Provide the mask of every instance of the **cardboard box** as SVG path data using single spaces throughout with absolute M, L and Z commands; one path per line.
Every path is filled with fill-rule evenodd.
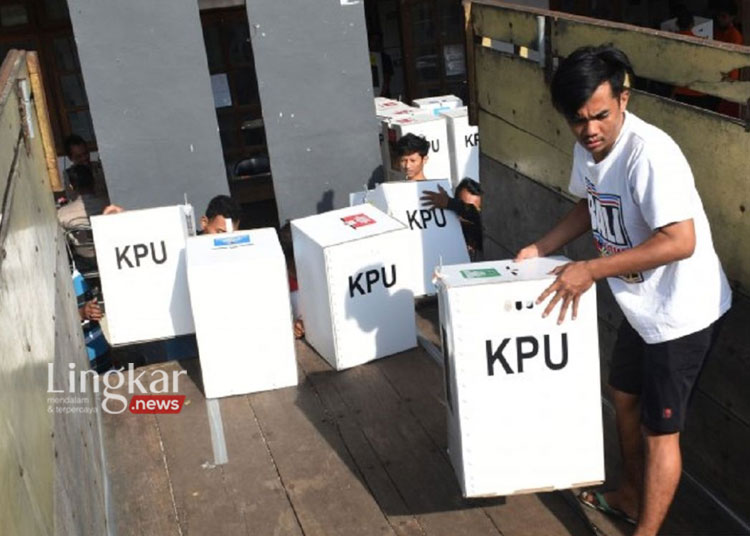
M 413 294 L 409 287 L 411 273 L 412 253 L 409 249 L 411 236 L 405 225 L 367 203 L 295 220 L 291 224 L 299 290 L 299 304 L 305 326 L 307 341 L 338 371 L 417 346 Z
M 437 191 L 440 185 L 452 196 L 452 189 L 448 180 L 429 180 L 427 181 L 404 181 L 379 184 L 373 191 L 368 192 L 366 202 L 372 204 L 409 227 L 411 243 L 410 249 L 413 271 L 411 288 L 415 296 L 422 296 L 436 293 L 435 287 L 432 281 L 434 270 L 441 260 L 443 264 L 469 263 L 467 248 L 458 217 L 447 209 L 426 209 L 420 199 L 424 191 Z
M 270 228 L 221 234 L 205 235 L 188 238 L 186 251 L 187 273 L 205 394 L 208 399 L 261 391 L 297 385 L 297 374 L 288 280 L 285 259 L 275 230 Z
M 446 118 L 451 164 L 451 181 L 454 189 L 463 178 L 467 177 L 479 182 L 479 136 L 478 127 L 470 125 L 468 119 L 468 111 L 466 107 L 462 107 L 440 113 Z
M 558 257 L 527 260 L 517 264 L 509 260 L 441 267 L 438 280 L 439 310 L 443 351 L 448 421 L 448 448 L 450 457 L 465 497 L 499 496 L 592 485 L 605 480 L 596 301 L 595 285 L 580 298 L 578 318 L 557 325 L 559 309 L 545 319 L 541 315 L 547 303 L 536 305 L 535 300 L 555 279 L 547 272 L 568 259 Z
M 451 175 L 450 160 L 450 151 L 448 143 L 446 122 L 444 117 L 431 115 L 427 113 L 410 113 L 408 114 L 396 114 L 383 122 L 383 131 L 384 139 L 388 142 L 383 144 L 383 164 L 386 171 L 386 180 L 401 180 L 406 178 L 400 169 L 399 159 L 395 151 L 395 144 L 403 136 L 409 133 L 425 138 L 430 144 L 427 161 L 424 168 L 424 173 L 427 179 L 449 179 Z
M 444 95 L 442 96 L 430 97 L 426 98 L 416 99 L 412 101 L 413 105 L 418 108 L 432 112 L 436 116 L 446 111 L 457 108 L 462 107 L 463 103 L 461 99 L 453 95 Z
M 194 233 L 195 226 L 192 205 L 181 205 L 169 207 L 128 211 L 118 214 L 91 217 L 91 222 L 110 335 L 110 344 L 117 345 L 159 339 L 194 333 L 194 329 L 185 268 L 185 240 Z
M 691 30 L 694 35 L 696 36 L 709 39 L 713 39 L 714 32 L 713 31 L 713 20 L 704 17 L 694 16 L 694 20 L 695 24 Z M 678 32 L 677 19 L 673 18 L 663 21 L 660 26 L 661 31 Z

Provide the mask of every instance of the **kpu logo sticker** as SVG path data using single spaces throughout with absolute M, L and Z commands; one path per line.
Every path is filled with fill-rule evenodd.
M 362 213 L 358 214 L 348 216 L 341 218 L 342 222 L 353 229 L 357 229 L 358 228 L 376 223 L 377 221 Z

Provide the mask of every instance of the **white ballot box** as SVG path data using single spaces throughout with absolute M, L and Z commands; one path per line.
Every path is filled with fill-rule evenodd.
M 407 104 L 397 100 L 383 97 L 375 97 L 374 100 L 376 117 L 380 118 L 389 117 L 394 113 L 403 110 L 413 108 Z
M 451 182 L 455 188 L 462 179 L 467 177 L 479 182 L 479 136 L 478 127 L 470 125 L 468 119 L 468 111 L 466 107 L 462 107 L 440 113 L 446 119 L 451 163 Z
M 713 20 L 708 18 L 698 16 L 694 16 L 694 25 L 691 29 L 691 31 L 695 36 L 709 39 L 713 39 L 714 32 L 713 29 Z M 677 32 L 679 31 L 676 18 L 672 18 L 661 22 L 660 27 L 661 31 Z
M 418 108 L 430 111 L 435 115 L 438 115 L 446 111 L 464 106 L 462 100 L 458 97 L 454 95 L 443 95 L 439 96 L 416 99 L 412 101 L 413 105 Z
M 548 272 L 568 259 L 557 257 L 526 260 L 522 262 L 498 261 L 441 267 L 437 277 L 448 418 L 448 444 L 449 454 L 465 497 L 498 496 L 592 485 L 605 480 L 595 285 L 581 296 L 577 320 L 570 320 L 570 310 L 563 325 L 557 325 L 559 307 L 545 319 L 541 315 L 547 303 L 536 305 L 535 300 L 555 279 Z
M 299 290 L 299 304 L 305 326 L 307 341 L 338 371 L 417 346 L 413 296 L 408 284 L 411 273 L 412 253 L 410 249 L 410 234 L 405 225 L 368 204 L 363 204 L 295 220 L 291 224 Z
M 445 117 L 432 115 L 428 113 L 395 115 L 383 121 L 383 133 L 385 142 L 382 147 L 386 180 L 398 180 L 406 178 L 400 168 L 399 159 L 395 151 L 395 145 L 400 138 L 409 133 L 425 138 L 429 143 L 428 159 L 424 167 L 424 174 L 429 179 L 449 179 L 451 174 L 450 158 Z
M 285 259 L 275 230 L 270 228 L 221 234 L 205 235 L 188 238 L 186 251 L 188 280 L 204 387 L 206 398 L 215 398 L 261 391 L 297 385 L 297 374 L 288 280 Z
M 452 196 L 452 189 L 448 180 L 427 180 L 425 181 L 404 181 L 379 184 L 374 190 L 368 192 L 365 200 L 408 226 L 411 238 L 410 254 L 413 261 L 412 290 L 415 296 L 434 294 L 436 290 L 432 280 L 435 268 L 442 260 L 443 264 L 469 263 L 469 256 L 459 220 L 455 213 L 447 209 L 426 208 L 420 199 L 425 191 L 437 191 L 440 185 Z
M 194 329 L 185 268 L 185 243 L 188 236 L 194 234 L 194 219 L 192 205 L 168 207 L 128 211 L 117 214 L 91 217 L 91 222 L 110 335 L 110 343 L 117 345 L 172 337 L 194 333 Z

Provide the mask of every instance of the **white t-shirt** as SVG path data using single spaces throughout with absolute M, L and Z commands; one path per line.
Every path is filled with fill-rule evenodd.
M 595 163 L 591 154 L 576 142 L 569 190 L 575 196 L 587 198 L 595 243 L 600 255 L 607 256 L 637 246 L 652 236 L 655 230 L 668 224 L 693 219 L 696 236 L 695 251 L 691 257 L 649 270 L 608 279 L 609 284 L 628 321 L 647 343 L 652 344 L 675 339 L 706 328 L 728 310 L 731 304 L 731 290 L 714 249 L 709 225 L 688 163 L 678 146 L 667 134 L 630 113 L 626 113 L 623 127 L 611 152 L 600 163 Z

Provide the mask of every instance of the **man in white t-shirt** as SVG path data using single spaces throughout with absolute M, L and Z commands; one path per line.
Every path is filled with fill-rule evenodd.
M 617 424 L 623 456 L 623 476 L 619 489 L 605 493 L 586 491 L 579 498 L 586 505 L 635 523 L 637 536 L 657 534 L 672 501 L 681 473 L 680 433 L 683 428 L 691 394 L 716 335 L 718 321 L 731 305 L 731 292 L 713 246 L 710 228 L 689 166 L 679 147 L 667 134 L 626 111 L 633 72 L 626 54 L 611 46 L 579 48 L 561 63 L 551 82 L 552 100 L 557 110 L 564 115 L 577 140 L 569 191 L 582 200 L 550 231 L 538 241 L 518 251 L 517 260 L 548 255 L 591 229 L 600 258 L 570 263 L 556 269 L 557 280 L 538 297 L 538 304 L 552 296 L 543 314 L 548 316 L 559 303 L 558 323 L 562 323 L 569 308 L 576 318 L 579 297 L 599 279 L 606 278 L 625 316 L 612 357 L 609 380 L 617 414 Z

